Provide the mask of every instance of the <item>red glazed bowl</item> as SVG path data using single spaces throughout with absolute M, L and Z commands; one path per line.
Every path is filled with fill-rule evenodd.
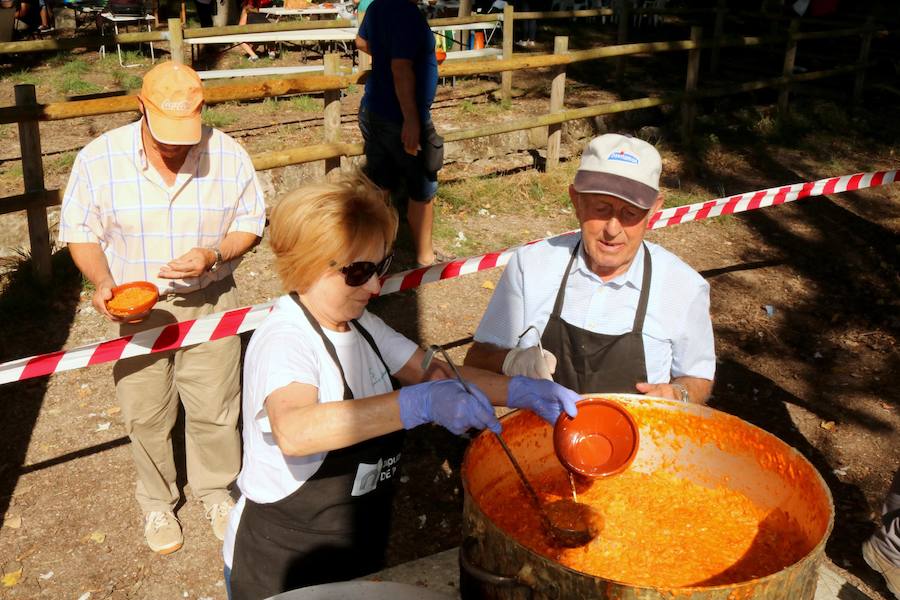
M 555 424 L 553 437 L 555 453 L 562 464 L 572 472 L 591 478 L 610 476 L 625 470 L 632 462 L 638 450 L 639 433 L 635 421 L 625 408 L 614 401 L 600 398 L 589 398 L 577 402 L 578 413 L 574 419 L 563 412 Z
M 137 281 L 123 284 L 112 289 L 113 298 L 106 302 L 107 310 L 116 317 L 126 319 L 137 318 L 137 320 L 151 310 L 158 300 L 159 296 L 158 288 L 153 283 L 145 281 Z

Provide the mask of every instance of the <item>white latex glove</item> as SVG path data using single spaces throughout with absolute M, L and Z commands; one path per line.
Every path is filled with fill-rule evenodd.
M 557 364 L 557 359 L 552 353 L 537 346 L 532 346 L 525 348 L 514 348 L 509 351 L 504 360 L 502 367 L 503 374 L 510 376 L 520 375 L 537 379 L 544 379 L 551 380 Z

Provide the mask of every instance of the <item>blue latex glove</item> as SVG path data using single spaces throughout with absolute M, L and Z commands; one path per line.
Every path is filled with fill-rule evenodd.
M 469 395 L 458 381 L 450 379 L 443 379 L 400 388 L 399 397 L 400 416 L 405 429 L 411 429 L 419 425 L 430 422 L 441 425 L 458 436 L 470 428 L 484 429 L 486 427 L 497 433 L 501 432 L 501 426 L 494 413 L 494 409 L 483 392 L 474 385 L 469 383 L 473 393 Z
M 554 425 L 563 409 L 571 417 L 575 417 L 577 413 L 576 402 L 581 399 L 577 393 L 552 381 L 544 379 L 534 379 L 522 376 L 513 376 L 510 381 L 508 387 L 507 406 L 511 408 L 522 408 L 531 410 L 550 424 Z

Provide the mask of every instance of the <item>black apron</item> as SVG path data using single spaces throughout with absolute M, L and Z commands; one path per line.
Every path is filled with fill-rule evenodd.
M 553 353 L 557 359 L 557 365 L 553 380 L 579 393 L 638 393 L 634 384 L 647 381 L 647 377 L 642 330 L 647 308 L 652 270 L 650 252 L 644 243 L 643 275 L 640 298 L 631 332 L 619 335 L 609 335 L 592 332 L 568 323 L 561 318 L 567 281 L 581 244 L 580 239 L 573 250 L 557 294 L 553 310 L 542 334 L 541 341 L 543 348 Z
M 300 587 L 355 578 L 382 569 L 390 523 L 393 477 L 397 472 L 404 432 L 400 431 L 329 452 L 317 472 L 291 495 L 272 503 L 259 504 L 247 498 L 236 535 L 231 576 L 232 600 L 256 600 Z M 354 398 L 333 345 L 295 294 L 291 294 L 321 339 L 340 372 L 344 389 L 344 402 Z M 355 319 L 352 324 L 371 347 L 384 366 L 394 390 L 399 388 L 370 334 Z

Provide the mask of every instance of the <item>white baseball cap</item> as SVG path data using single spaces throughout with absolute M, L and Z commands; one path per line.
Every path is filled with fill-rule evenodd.
M 640 139 L 620 134 L 604 134 L 591 140 L 582 154 L 581 162 L 573 183 L 574 189 L 581 193 L 608 194 L 617 197 L 643 209 L 651 209 L 659 194 L 659 180 L 662 165 L 660 155 L 654 146 Z

